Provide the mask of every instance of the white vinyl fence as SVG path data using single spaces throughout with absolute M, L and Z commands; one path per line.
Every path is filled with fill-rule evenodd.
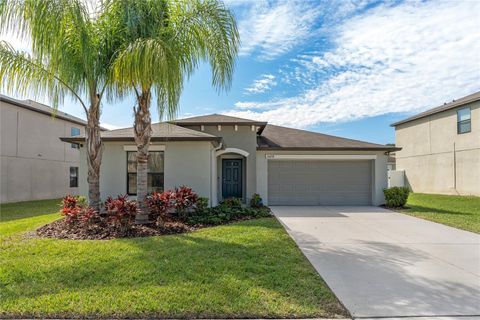
M 388 187 L 401 187 L 405 186 L 405 171 L 403 170 L 389 170 L 388 173 Z

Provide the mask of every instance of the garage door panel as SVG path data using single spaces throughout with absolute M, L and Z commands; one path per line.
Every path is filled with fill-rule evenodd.
M 274 161 L 270 160 L 268 166 L 268 200 L 270 205 L 371 205 L 372 176 L 371 172 L 372 168 L 371 161 L 322 161 L 302 160 Z

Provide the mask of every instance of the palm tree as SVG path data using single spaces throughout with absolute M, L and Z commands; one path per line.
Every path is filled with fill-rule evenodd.
M 116 26 L 118 32 L 117 37 L 124 39 L 125 47 L 120 50 L 113 65 L 115 83 L 119 93 L 134 91 L 137 101 L 134 110 L 135 118 L 134 125 L 135 141 L 137 145 L 137 199 L 140 211 L 136 217 L 136 223 L 145 223 L 149 220 L 145 200 L 147 195 L 148 153 L 151 136 L 151 121 L 150 108 L 152 95 L 157 95 L 157 105 L 161 118 L 165 115 L 171 119 L 177 112 L 179 99 L 183 86 L 184 79 L 191 75 L 201 61 L 206 61 L 210 64 L 212 72 L 212 83 L 218 90 L 227 89 L 230 85 L 239 44 L 239 36 L 235 20 L 230 11 L 218 0 L 153 0 L 147 1 L 125 0 L 112 0 L 108 5 L 104 19 L 112 26 Z
M 100 104 L 109 84 L 111 65 L 116 50 L 115 41 L 109 38 L 110 33 L 103 24 L 96 23 L 96 16 L 88 11 L 86 3 L 79 0 L 0 0 L 0 29 L 12 32 L 21 39 L 31 39 L 31 54 L 16 50 L 6 42 L 0 42 L 0 74 L 1 86 L 4 90 L 22 95 L 30 94 L 36 97 L 48 96 L 53 103 L 54 109 L 63 101 L 66 96 L 73 97 L 83 108 L 87 117 L 86 136 L 86 144 L 88 168 L 89 205 L 99 212 L 100 206 L 99 178 L 102 155 L 102 144 L 100 136 Z

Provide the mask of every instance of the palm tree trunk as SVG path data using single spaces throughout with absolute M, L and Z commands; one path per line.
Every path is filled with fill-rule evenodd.
M 138 98 L 138 105 L 136 109 L 134 107 L 135 117 L 134 130 L 135 140 L 137 147 L 137 199 L 139 212 L 136 214 L 135 222 L 139 224 L 145 224 L 149 222 L 148 215 L 148 208 L 146 205 L 145 200 L 148 193 L 148 188 L 147 184 L 148 178 L 148 163 L 149 147 L 151 135 L 151 125 L 150 106 L 151 94 L 149 90 L 143 92 Z
M 88 174 L 87 178 L 88 186 L 89 206 L 98 212 L 100 212 L 100 190 L 99 186 L 100 170 L 100 166 L 102 157 L 103 147 L 100 134 L 100 125 L 99 121 L 100 115 L 100 101 L 98 95 L 95 95 L 92 99 L 90 108 L 87 116 L 86 139 L 87 152 Z

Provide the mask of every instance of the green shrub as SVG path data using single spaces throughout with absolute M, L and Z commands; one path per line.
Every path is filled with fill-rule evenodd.
M 220 206 L 223 208 L 238 208 L 242 207 L 242 203 L 241 199 L 232 197 L 233 198 L 228 198 L 220 202 Z
M 387 207 L 404 207 L 407 202 L 410 191 L 408 187 L 391 187 L 393 188 L 384 189 L 384 193 Z
M 209 198 L 205 197 L 199 197 L 196 204 L 196 210 L 194 211 L 202 211 L 208 208 L 209 206 Z
M 81 206 L 86 207 L 88 204 L 87 198 L 84 196 L 76 196 L 77 198 L 78 203 L 77 201 L 77 203 Z
M 191 225 L 216 225 L 226 223 L 231 221 L 255 218 L 266 217 L 271 216 L 270 211 L 267 207 L 255 208 L 232 207 L 234 208 L 227 207 L 225 204 L 212 208 L 207 207 L 202 210 L 198 210 L 198 209 L 194 212 L 189 214 L 186 220 L 187 223 Z
M 254 193 L 250 201 L 250 206 L 254 208 L 259 208 L 263 206 L 263 201 L 259 194 L 258 193 Z

